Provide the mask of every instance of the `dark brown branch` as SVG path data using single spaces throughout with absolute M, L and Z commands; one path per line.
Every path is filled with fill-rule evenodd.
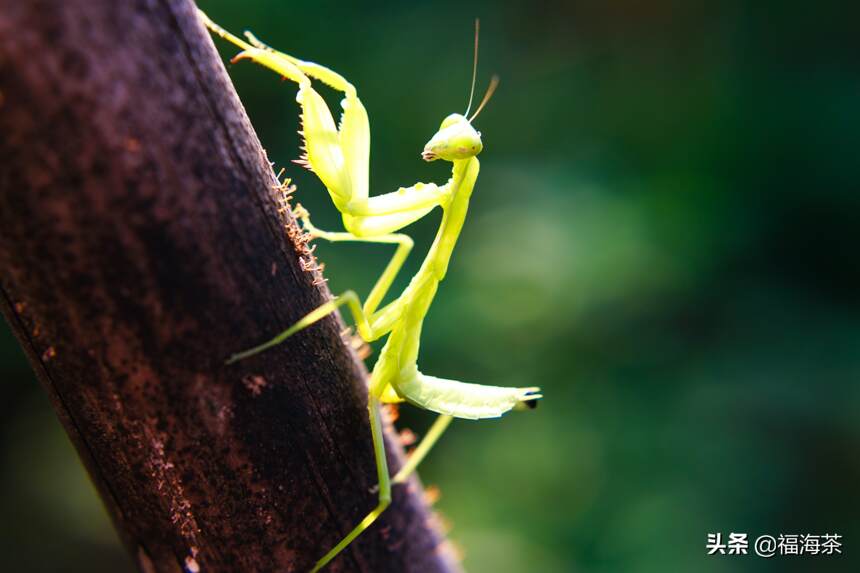
M 279 213 L 273 174 L 210 41 L 187 0 L 63 0 L 41 1 L 0 0 L 0 302 L 142 572 L 305 571 L 374 505 L 375 473 L 365 406 L 364 371 L 340 337 L 340 321 L 331 317 L 272 351 L 227 368 L 224 358 L 285 328 L 329 296 L 300 263 L 304 245 L 286 236 L 284 225 L 296 231 L 288 213 Z M 379 523 L 333 564 L 331 571 L 396 572 L 440 572 L 456 570 L 429 520 L 418 483 L 395 487 L 395 502 Z M 400 448 L 391 447 L 392 467 L 399 466 Z

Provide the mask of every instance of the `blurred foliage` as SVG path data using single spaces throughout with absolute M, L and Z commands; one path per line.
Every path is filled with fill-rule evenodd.
M 536 412 L 478 424 L 458 421 L 420 471 L 424 481 L 441 487 L 440 510 L 471 572 L 857 571 L 860 464 L 860 276 L 855 253 L 860 197 L 860 84 L 856 15 L 839 3 L 680 2 L 469 2 L 350 3 L 200 0 L 213 19 L 233 30 L 250 29 L 283 51 L 332 66 L 355 83 L 371 117 L 373 194 L 416 182 L 447 180 L 446 165 L 421 163 L 418 153 L 444 116 L 465 107 L 470 73 L 472 17 L 482 17 L 480 87 L 496 71 L 502 86 L 477 123 L 484 135 L 482 170 L 461 242 L 424 329 L 421 368 L 431 374 L 490 384 L 543 386 L 546 398 Z M 10 334 L 0 340 L 0 373 L 11 395 L 3 404 L 0 556 L 15 560 L 18 571 L 118 571 L 126 562 L 94 495 Z M 294 87 L 248 63 L 229 70 L 269 156 L 298 182 L 298 197 L 322 228 L 338 229 L 339 220 L 318 180 L 288 162 L 299 155 Z M 765 560 L 757 557 L 706 557 L 706 532 L 763 534 L 837 532 L 845 536 L 845 556 Z M 390 254 L 381 246 L 319 245 L 333 292 L 353 287 L 365 293 Z M 436 214 L 410 228 L 419 243 L 399 285 L 415 271 L 439 221 Z M 431 417 L 404 409 L 405 423 L 418 431 Z

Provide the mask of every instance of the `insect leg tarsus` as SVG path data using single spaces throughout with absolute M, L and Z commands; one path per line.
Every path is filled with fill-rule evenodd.
M 272 339 L 260 345 L 233 355 L 225 363 L 230 364 L 257 354 L 281 343 L 291 336 L 312 325 L 324 318 L 346 303 L 356 321 L 357 329 L 364 340 L 373 340 L 373 331 L 367 318 L 362 310 L 357 294 L 353 291 L 346 291 L 340 296 L 316 308 L 290 327 Z
M 199 9 L 197 9 L 198 14 L 204 26 L 217 36 L 233 44 L 243 50 L 246 50 L 254 47 L 253 45 L 246 42 L 228 31 L 210 19 L 206 13 Z
M 334 242 L 351 241 L 390 244 L 396 244 L 397 248 L 394 255 L 377 281 L 363 307 L 357 294 L 351 290 L 315 309 L 284 331 L 272 339 L 260 345 L 233 355 L 227 360 L 228 364 L 241 360 L 278 345 L 291 336 L 312 325 L 343 305 L 347 305 L 354 319 L 358 333 L 366 342 L 370 342 L 389 332 L 397 318 L 393 310 L 397 300 L 377 312 L 377 308 L 391 286 L 414 244 L 411 238 L 402 234 L 392 234 L 375 237 L 357 237 L 347 232 L 329 232 L 318 229 L 310 222 L 309 216 L 305 210 L 297 208 L 303 222 L 303 226 L 312 236 Z

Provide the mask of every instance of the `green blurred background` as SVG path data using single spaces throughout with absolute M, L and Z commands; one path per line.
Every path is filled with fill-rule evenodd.
M 418 153 L 446 114 L 464 109 L 470 77 L 472 19 L 482 17 L 480 91 L 493 71 L 502 77 L 500 90 L 476 123 L 484 138 L 482 170 L 461 241 L 424 329 L 421 368 L 435 375 L 497 385 L 541 385 L 546 397 L 536 412 L 483 423 L 457 422 L 420 471 L 423 480 L 442 489 L 438 508 L 471 573 L 570 572 L 857 571 L 860 540 L 860 274 L 856 253 L 860 206 L 860 70 L 857 19 L 846 3 L 684 2 L 404 2 L 392 4 L 200 1 L 214 19 L 231 30 L 253 29 L 264 40 L 292 54 L 332 66 L 356 85 L 370 115 L 372 132 L 371 193 L 449 177 L 444 163 L 423 164 Z M 0 419 L 0 569 L 11 571 L 131 571 L 99 502 L 6 325 L 0 332 L 0 372 L 7 392 Z M 288 162 L 299 155 L 294 86 L 249 63 L 229 70 L 270 158 L 288 169 L 318 227 L 338 229 L 337 214 L 316 178 Z M 845 536 L 842 558 L 706 557 L 707 532 L 763 534 L 836 532 Z M 390 254 L 385 247 L 319 244 L 333 292 L 354 288 L 365 294 Z M 415 271 L 439 221 L 436 213 L 410 228 L 419 245 L 399 284 Z M 403 423 L 420 432 L 431 418 L 403 408 Z M 225 57 L 235 52 L 218 41 Z

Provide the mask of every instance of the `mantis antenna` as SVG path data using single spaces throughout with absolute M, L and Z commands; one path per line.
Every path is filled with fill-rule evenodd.
M 468 116 L 473 102 L 476 80 L 476 76 L 478 60 L 479 32 L 479 20 L 477 17 L 475 20 L 474 54 L 473 67 L 473 71 L 469 101 L 464 116 Z
M 491 79 L 490 83 L 484 96 L 478 108 L 472 117 L 467 120 L 470 122 L 475 119 L 485 106 L 491 98 L 495 91 L 499 83 L 499 77 L 495 74 Z

